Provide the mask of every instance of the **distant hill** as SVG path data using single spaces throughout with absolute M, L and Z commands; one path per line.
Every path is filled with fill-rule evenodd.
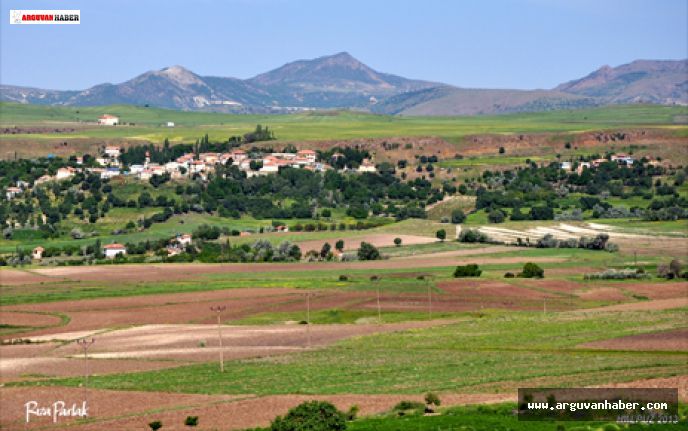
M 357 109 L 380 113 L 400 115 L 465 115 L 544 111 L 598 106 L 623 103 L 688 104 L 688 60 L 674 61 L 657 61 L 641 60 L 614 68 L 606 66 L 581 79 L 562 84 L 552 90 L 508 90 L 459 88 L 444 84 L 406 78 L 376 71 L 345 52 L 309 60 L 299 60 L 246 80 L 224 77 L 200 76 L 181 66 L 174 66 L 155 71 L 150 71 L 119 84 L 101 84 L 85 90 L 61 91 L 4 85 L 0 86 L 0 100 L 21 103 L 72 106 L 95 106 L 117 104 L 160 107 L 170 109 L 246 113 L 286 112 L 310 109 Z
M 373 108 L 374 112 L 394 115 L 427 116 L 439 115 L 446 116 L 513 113 L 522 112 L 535 112 L 565 109 L 575 109 L 602 105 L 601 101 L 596 98 L 546 90 L 506 90 L 484 89 L 468 89 L 444 86 L 396 95 L 385 100 Z
M 688 60 L 674 61 L 661 61 L 639 60 L 615 68 L 604 66 L 596 71 L 580 79 L 568 82 L 557 86 L 554 90 L 581 95 L 602 98 L 608 103 L 654 103 L 661 104 L 688 103 Z

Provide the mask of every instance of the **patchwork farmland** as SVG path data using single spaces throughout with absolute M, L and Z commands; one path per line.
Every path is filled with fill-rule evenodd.
M 685 108 L 634 106 L 572 112 L 460 118 L 399 118 L 342 112 L 260 117 L 178 112 L 130 107 L 81 108 L 81 117 L 111 112 L 137 125 L 106 128 L 75 121 L 73 109 L 3 104 L 2 126 L 19 132 L 0 134 L 0 148 L 21 148 L 18 160 L 3 160 L 2 192 L 13 186 L 22 190 L 3 199 L 4 234 L 0 242 L 0 371 L 1 429 L 147 429 L 149 422 L 161 421 L 164 429 L 184 429 L 185 418 L 198 415 L 199 429 L 237 430 L 269 427 L 274 418 L 307 400 L 331 401 L 341 411 L 358 408 L 347 429 L 439 429 L 480 426 L 515 430 L 554 429 L 567 423 L 520 423 L 514 413 L 518 387 L 645 387 L 678 388 L 681 420 L 665 429 L 685 427 L 688 378 L 685 312 L 688 308 L 686 199 L 686 126 L 677 121 Z M 124 173 L 147 157 L 160 167 L 192 148 L 196 141 L 214 155 L 240 148 L 257 161 L 270 154 L 311 149 L 331 168 L 327 173 L 292 167 L 247 178 L 246 172 L 218 163 L 205 177 L 182 175 L 159 182 Z M 86 419 L 35 418 L 26 424 L 23 404 L 30 398 L 44 404 L 59 398 L 69 404 L 87 401 L 91 412 Z M 99 178 L 85 155 L 103 151 L 106 145 L 122 148 L 120 177 Z M 277 139 L 247 143 L 227 139 L 251 132 L 258 123 L 269 124 Z M 436 393 L 442 404 L 434 414 L 397 408 L 401 402 L 423 403 L 425 394 Z M 56 179 L 58 168 L 85 169 L 63 181 Z M 102 251 L 110 244 L 120 244 L 124 252 L 109 256 Z M 375 171 L 358 171 L 362 159 L 372 159 Z M 633 166 L 611 159 L 632 152 Z M 162 119 L 177 124 L 171 132 L 157 126 Z M 332 156 L 338 152 L 348 159 L 338 167 Z M 591 429 L 617 425 L 590 421 Z M 86 352 L 77 340 L 94 340 Z M 35 185 L 44 174 L 52 179 Z

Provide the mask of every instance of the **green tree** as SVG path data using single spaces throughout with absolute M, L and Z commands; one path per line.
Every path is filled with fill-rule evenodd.
M 544 270 L 536 264 L 528 262 L 524 265 L 523 270 L 518 276 L 524 278 L 544 278 Z
M 357 253 L 359 260 L 377 260 L 382 259 L 378 249 L 370 243 L 365 242 L 361 242 Z
M 341 252 L 342 252 L 345 246 L 345 245 L 344 241 L 340 239 L 335 244 L 335 249 Z
M 446 238 L 446 231 L 443 229 L 441 229 L 436 232 L 436 236 L 439 240 L 443 242 Z
M 397 247 L 401 246 L 402 242 L 402 239 L 398 237 L 396 238 L 394 238 L 394 243 Z
M 460 209 L 454 209 L 451 214 L 451 222 L 454 224 L 459 224 L 463 223 L 466 219 L 466 216 L 464 212 Z
M 270 427 L 270 431 L 341 431 L 346 430 L 347 426 L 346 421 L 346 415 L 340 411 L 331 403 L 323 401 L 309 401 L 303 403 L 292 409 L 283 417 L 279 416 L 273 421 Z

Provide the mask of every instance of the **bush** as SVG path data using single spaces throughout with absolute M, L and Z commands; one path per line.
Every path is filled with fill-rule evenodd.
M 488 217 L 488 221 L 491 223 L 500 223 L 504 222 L 505 216 L 503 212 L 499 210 L 493 210 L 489 212 Z
M 194 427 L 198 425 L 198 416 L 187 416 L 184 422 L 185 425 L 187 426 Z
M 359 411 L 360 410 L 359 406 L 354 404 L 349 409 L 346 414 L 346 417 L 348 421 L 352 421 L 356 419 Z
M 284 417 L 278 416 L 272 423 L 270 427 L 270 431 L 337 431 L 346 429 L 346 415 L 338 410 L 331 403 L 322 401 L 309 401 L 303 403 L 289 411 Z
M 544 270 L 536 264 L 528 262 L 524 266 L 522 272 L 518 274 L 518 277 L 523 278 L 544 278 Z
M 441 401 L 437 395 L 433 393 L 430 392 L 426 394 L 424 399 L 426 404 L 425 411 L 427 413 L 433 413 L 435 407 L 439 407 L 441 405 Z
M 398 238 L 394 238 L 394 243 L 397 247 L 401 246 L 402 242 L 402 239 L 397 237 Z
M 470 243 L 485 243 L 490 241 L 487 235 L 483 233 L 476 229 L 465 229 L 460 232 L 459 237 L 459 242 Z
M 349 279 L 347 275 L 340 275 L 339 277 L 339 281 L 348 281 Z
M 454 272 L 454 277 L 458 278 L 459 277 L 480 277 L 482 270 L 480 270 L 477 264 L 467 264 L 469 265 L 457 266 Z
M 651 277 L 645 273 L 643 269 L 628 269 L 616 270 L 618 269 L 608 269 L 604 271 L 596 273 L 587 274 L 583 275 L 585 280 L 611 280 L 634 279 L 645 279 Z
M 504 274 L 504 278 L 514 278 L 515 276 L 515 274 L 511 272 L 507 272 Z
M 446 238 L 446 231 L 443 229 L 441 229 L 436 232 L 436 236 L 439 240 L 443 242 Z
M 151 430 L 155 431 L 161 428 L 162 428 L 162 422 L 160 421 L 152 421 L 154 422 L 150 422 L 148 425 L 151 429 Z
M 370 243 L 365 242 L 361 242 L 360 246 L 357 253 L 359 260 L 377 260 L 382 259 L 378 249 Z
M 403 416 L 407 413 L 410 412 L 423 410 L 425 407 L 423 403 L 412 401 L 408 401 L 404 400 L 406 401 L 401 401 L 394 406 L 393 409 L 399 416 Z
M 451 216 L 451 222 L 454 224 L 460 224 L 464 222 L 466 218 L 466 216 L 464 212 L 460 209 L 456 209 L 452 211 Z

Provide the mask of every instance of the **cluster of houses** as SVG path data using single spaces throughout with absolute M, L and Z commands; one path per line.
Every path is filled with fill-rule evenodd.
M 192 234 L 179 234 L 171 239 L 166 249 L 168 256 L 173 256 L 182 253 L 188 245 L 192 243 Z M 118 243 L 110 243 L 112 244 L 107 244 L 102 247 L 102 252 L 105 258 L 112 259 L 119 255 L 124 256 L 127 254 L 126 246 Z M 32 258 L 35 260 L 42 260 L 45 249 L 41 246 L 37 246 L 32 251 Z
M 608 159 L 602 158 L 593 160 L 589 162 L 578 162 L 576 170 L 575 170 L 578 175 L 582 174 L 584 169 L 591 169 L 599 167 L 602 164 L 610 161 L 615 162 L 620 166 L 629 167 L 633 166 L 635 159 L 630 155 L 625 154 L 614 154 Z M 569 161 L 560 162 L 560 168 L 568 172 L 573 171 L 573 163 Z M 662 164 L 658 161 L 653 159 L 648 162 L 648 165 L 657 166 Z
M 144 163 L 131 165 L 128 171 L 123 171 L 120 159 L 121 153 L 121 148 L 117 146 L 106 146 L 101 154 L 95 159 L 99 167 L 79 167 L 83 162 L 83 157 L 76 157 L 76 167 L 62 167 L 57 170 L 54 176 L 44 175 L 34 181 L 35 186 L 52 181 L 66 180 L 81 172 L 86 172 L 98 175 L 103 179 L 107 179 L 129 174 L 141 180 L 149 180 L 152 176 L 169 174 L 172 179 L 179 179 L 196 175 L 207 180 L 207 175 L 214 170 L 216 165 L 226 165 L 230 163 L 246 173 L 248 177 L 273 174 L 278 172 L 281 167 L 288 167 L 305 169 L 313 171 L 322 172 L 332 169 L 329 164 L 317 161 L 317 154 L 314 150 L 306 149 L 293 153 L 268 153 L 259 158 L 251 158 L 245 150 L 237 149 L 223 153 L 201 153 L 197 156 L 193 153 L 187 153 L 170 162 L 162 164 L 150 162 L 150 155 L 147 151 Z M 29 183 L 18 182 L 16 187 L 7 187 L 6 196 L 9 201 L 30 187 Z M 375 164 L 370 159 L 364 159 L 356 171 L 360 173 L 377 171 Z M 340 153 L 334 153 L 333 159 L 345 156 Z
M 104 114 L 98 118 L 98 124 L 105 126 L 115 126 L 120 124 L 120 119 L 116 116 L 108 114 Z M 175 122 L 167 121 L 164 125 L 171 128 L 175 127 Z

